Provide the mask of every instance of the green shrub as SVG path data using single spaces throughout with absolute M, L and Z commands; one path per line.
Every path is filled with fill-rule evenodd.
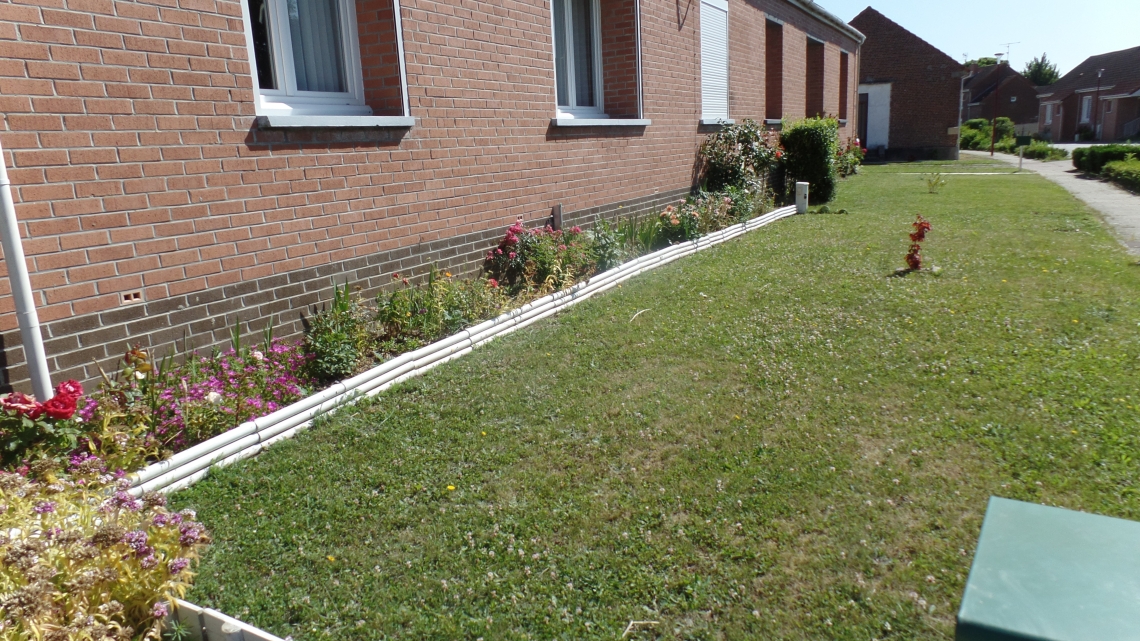
M 338 380 L 353 374 L 362 358 L 369 351 L 373 338 L 370 326 L 370 315 L 359 298 L 351 294 L 346 283 L 341 287 L 334 286 L 334 295 L 331 305 L 318 311 L 308 323 L 304 346 L 312 358 L 309 365 L 313 376 L 322 381 Z
M 599 272 L 607 271 L 619 265 L 624 261 L 626 252 L 617 229 L 606 220 L 598 220 L 595 224 L 593 229 L 587 232 L 590 243 L 593 259 Z
M 782 166 L 788 183 L 806 182 L 810 184 L 810 199 L 813 204 L 826 203 L 834 197 L 838 175 L 836 157 L 839 152 L 838 121 L 830 118 L 812 118 L 786 124 L 780 136 L 780 142 L 784 150 Z
M 1039 140 L 1034 140 L 1031 144 L 1022 148 L 1025 159 L 1026 158 L 1050 161 L 1063 159 L 1069 157 L 1069 152 L 1063 149 L 1054 147 L 1049 143 Z
M 698 153 L 700 163 L 703 187 L 710 191 L 720 191 L 731 186 L 744 187 L 753 183 L 766 184 L 769 173 L 777 159 L 777 151 L 771 142 L 767 131 L 753 120 L 749 119 L 739 124 L 724 125 L 718 132 L 710 134 L 702 144 Z
M 441 273 L 433 267 L 430 271 L 426 282 L 416 285 L 405 283 L 405 287 L 377 296 L 378 349 L 387 354 L 400 353 L 460 331 L 469 326 L 499 314 L 505 306 L 504 294 L 497 282 L 480 279 L 461 280 L 453 278 L 450 272 Z
M 578 226 L 567 230 L 554 230 L 548 227 L 525 230 L 521 220 L 510 227 L 498 247 L 488 252 L 484 262 L 484 270 L 488 276 L 507 288 L 512 295 L 525 291 L 538 293 L 555 291 L 571 285 L 579 279 L 593 273 L 595 267 L 587 236 Z
M 1015 141 L 1015 126 L 1011 119 L 1004 117 L 999 117 L 996 122 L 997 134 L 995 141 L 993 135 L 994 129 L 989 119 L 970 119 L 961 124 L 960 148 L 970 150 L 989 150 L 992 143 L 996 151 L 1002 151 L 1006 153 L 1012 153 L 1016 150 Z
M 866 151 L 857 144 L 857 140 L 853 139 L 848 142 L 846 146 L 837 153 L 837 170 L 840 177 L 847 177 L 856 174 L 864 159 Z
M 1104 167 L 1101 173 L 1103 177 L 1116 183 L 1129 190 L 1140 193 L 1140 161 L 1134 156 L 1127 159 L 1109 162 Z
M 1072 154 L 1074 167 L 1089 173 L 1100 174 L 1106 165 L 1111 162 L 1123 160 L 1130 154 L 1140 155 L 1140 145 L 1104 145 L 1075 149 Z
M 107 474 L 104 463 L 97 458 L 74 457 L 66 472 L 51 461 L 40 461 L 25 475 L 0 471 L 0 566 L 0 637 L 6 640 L 43 639 L 158 639 L 170 599 L 182 596 L 189 585 L 200 550 L 209 542 L 209 537 L 192 512 L 171 513 L 165 509 L 165 496 L 150 494 L 136 499 L 126 492 L 130 481 Z

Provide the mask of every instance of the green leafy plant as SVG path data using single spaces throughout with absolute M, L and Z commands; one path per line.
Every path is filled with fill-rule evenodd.
M 425 282 L 416 286 L 405 281 L 403 287 L 377 296 L 376 322 L 378 351 L 384 354 L 400 353 L 459 331 L 486 318 L 490 318 L 502 311 L 506 304 L 505 293 L 496 283 L 486 279 L 455 279 L 450 272 L 440 272 L 432 267 Z
M 310 320 L 304 343 L 306 352 L 311 355 L 310 368 L 313 376 L 319 380 L 329 381 L 347 377 L 354 373 L 364 354 L 369 353 L 373 340 L 374 332 L 370 331 L 371 315 L 365 308 L 358 296 L 350 292 L 347 282 L 341 287 L 334 285 L 333 297 L 328 306 L 317 311 Z
M 1064 149 L 1055 147 L 1045 141 L 1033 140 L 1030 145 L 1021 147 L 1021 152 L 1025 158 L 1048 161 L 1060 160 L 1069 157 L 1069 152 Z
M 829 202 L 835 195 L 838 173 L 836 158 L 840 154 L 838 138 L 838 121 L 831 118 L 812 118 L 785 124 L 780 136 L 780 143 L 784 150 L 782 165 L 787 183 L 808 182 L 811 186 L 810 197 L 812 205 Z
M 995 146 L 995 150 L 1012 153 L 1016 145 L 1016 128 L 1012 120 L 1006 117 L 999 117 L 996 121 L 997 136 L 995 141 L 994 135 L 994 125 L 989 119 L 972 119 L 962 123 L 960 134 L 960 148 L 970 150 L 989 150 L 993 142 Z
M 757 186 L 762 190 L 766 188 L 769 174 L 781 153 L 776 147 L 770 133 L 751 118 L 740 123 L 723 125 L 720 130 L 707 136 L 698 153 L 701 169 L 703 188 L 715 192 L 731 187 Z
M 1047 54 L 1043 53 L 1040 57 L 1034 57 L 1031 61 L 1026 64 L 1023 74 L 1030 82 L 1039 87 L 1043 87 L 1055 83 L 1060 78 L 1060 74 L 1057 65 L 1047 59 Z
M 5 640 L 76 639 L 159 639 L 169 600 L 184 594 L 193 576 L 192 567 L 210 537 L 193 512 L 170 513 L 164 496 L 151 494 L 136 499 L 126 492 L 130 481 L 107 474 L 104 463 L 96 457 L 73 457 L 66 471 L 47 460 L 36 463 L 26 475 L 0 472 L 0 561 L 0 632 Z
M 1124 160 L 1130 154 L 1140 154 L 1140 145 L 1129 145 L 1113 144 L 1073 149 L 1072 156 L 1074 167 L 1088 173 L 1099 174 L 1109 162 Z
M 947 183 L 944 175 L 939 172 L 935 172 L 927 176 L 926 180 L 928 188 L 928 193 L 933 194 L 937 194 Z
M 554 291 L 572 284 L 582 277 L 593 273 L 595 266 L 588 238 L 580 228 L 575 226 L 567 230 L 554 230 L 549 227 L 525 229 L 521 220 L 510 227 L 498 247 L 488 252 L 484 264 L 485 272 L 512 293 L 526 292 L 539 293 Z
M 837 170 L 840 177 L 848 177 L 857 173 L 866 155 L 866 150 L 861 147 L 861 142 L 857 139 L 852 139 L 837 152 Z
M 1134 192 L 1140 193 L 1140 162 L 1134 154 L 1130 154 L 1123 160 L 1113 161 L 1106 164 L 1101 173 L 1103 177 L 1121 186 Z
M 618 266 L 623 262 L 626 251 L 616 227 L 606 220 L 602 219 L 597 221 L 592 229 L 586 233 L 590 243 L 593 260 L 599 272 L 603 272 Z

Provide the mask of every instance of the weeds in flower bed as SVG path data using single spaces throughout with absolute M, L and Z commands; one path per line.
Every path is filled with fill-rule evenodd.
M 164 602 L 183 595 L 190 583 L 200 550 L 209 542 L 209 536 L 192 511 L 168 512 L 165 497 L 149 494 L 137 500 L 125 492 L 130 481 L 108 474 L 101 459 L 81 455 L 73 457 L 65 471 L 49 460 L 42 460 L 23 473 L 0 473 L 0 633 L 4 640 L 79 639 L 128 641 L 138 639 L 157 640 L 167 611 Z

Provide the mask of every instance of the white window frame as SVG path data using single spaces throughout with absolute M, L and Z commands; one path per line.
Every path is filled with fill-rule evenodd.
M 610 117 L 604 113 L 604 89 L 601 46 L 600 0 L 589 0 L 592 6 L 591 10 L 593 35 L 592 41 L 592 55 L 595 73 L 594 78 L 595 106 L 580 107 L 576 105 L 574 66 L 572 7 L 572 0 L 564 0 L 565 15 L 561 18 L 564 20 L 567 52 L 567 92 L 570 105 L 559 105 L 557 94 L 557 32 L 554 21 L 555 2 L 550 3 L 552 14 L 551 30 L 555 69 L 555 98 L 557 119 L 606 119 Z
M 1093 96 L 1084 96 L 1081 98 L 1080 117 L 1080 124 L 1091 123 Z
M 364 93 L 355 2 L 351 0 L 337 0 L 341 22 L 346 92 L 297 91 L 286 4 L 285 0 L 266 0 L 269 11 L 270 53 L 273 58 L 279 89 L 262 89 L 259 83 L 253 39 L 252 24 L 248 0 L 241 0 L 255 99 L 255 110 L 258 115 L 273 116 L 364 116 L 371 115 L 372 111 L 364 102 Z M 397 33 L 399 38 L 399 4 L 394 0 L 396 16 Z M 402 43 L 399 44 L 402 86 L 403 84 L 403 66 Z

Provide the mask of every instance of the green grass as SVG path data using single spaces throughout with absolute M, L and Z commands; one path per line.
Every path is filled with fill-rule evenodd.
M 1003 171 L 1005 166 L 974 159 L 950 167 L 937 163 L 870 167 L 843 185 L 833 208 L 851 214 L 798 216 L 670 265 L 429 373 L 175 496 L 175 503 L 196 508 L 215 536 L 190 599 L 295 639 L 618 639 L 631 621 L 651 621 L 627 639 L 949 639 L 987 499 L 991 494 L 1126 517 L 1140 517 L 1136 460 L 1140 419 L 1140 270 L 1083 205 L 1040 177 L 951 176 L 940 194 L 929 194 L 921 171 Z M 920 213 L 934 224 L 922 253 L 940 272 L 898 276 L 914 215 Z

